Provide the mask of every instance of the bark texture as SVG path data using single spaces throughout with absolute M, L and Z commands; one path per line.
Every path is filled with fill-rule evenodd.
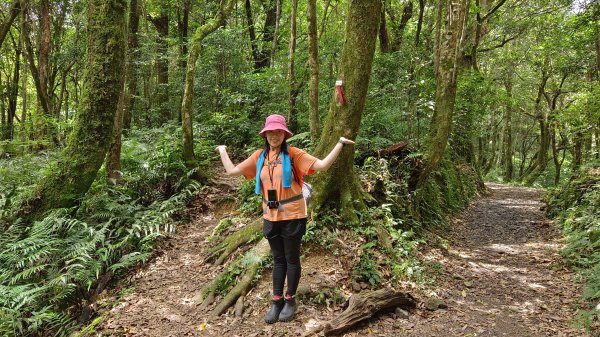
M 17 215 L 27 220 L 39 219 L 47 211 L 53 208 L 74 206 L 83 195 L 87 192 L 104 160 L 111 141 L 115 113 L 118 99 L 123 83 L 125 51 L 125 22 L 126 0 L 89 0 L 88 5 L 88 36 L 87 45 L 88 51 L 85 68 L 84 97 L 74 123 L 74 128 L 70 136 L 66 147 L 61 154 L 59 160 L 50 167 L 50 173 L 40 183 L 31 197 L 23 202 Z
M 333 95 L 328 114 L 324 124 L 319 144 L 315 151 L 317 157 L 322 158 L 331 150 L 341 136 L 351 139 L 356 139 L 360 124 L 367 94 L 378 31 L 381 6 L 381 1 L 376 0 L 350 1 L 346 24 L 345 39 L 342 55 L 339 77 L 343 82 L 344 105 L 340 104 L 337 95 Z M 314 207 L 323 208 L 337 209 L 341 217 L 351 222 L 358 222 L 357 216 L 354 211 L 364 208 L 362 190 L 354 169 L 354 147 L 346 145 L 336 161 L 328 171 L 322 173 L 315 178 L 315 188 Z
M 439 0 L 437 8 L 437 24 L 435 55 L 436 88 L 435 101 L 435 108 L 431 123 L 428 140 L 426 146 L 425 165 L 419 177 L 417 188 L 419 189 L 424 186 L 430 174 L 437 169 L 443 157 L 451 130 L 456 96 L 458 69 L 457 61 L 458 53 L 466 19 L 468 0 L 453 1 L 449 0 Z

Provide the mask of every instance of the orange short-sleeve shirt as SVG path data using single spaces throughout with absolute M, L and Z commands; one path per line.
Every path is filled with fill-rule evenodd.
M 261 193 L 263 197 L 263 202 L 264 218 L 270 221 L 276 221 L 307 218 L 307 213 L 305 200 L 301 199 L 282 205 L 283 210 L 277 209 L 269 209 L 264 201 L 266 198 L 268 189 L 273 188 L 277 190 L 277 200 L 284 200 L 298 195 L 302 193 L 302 188 L 297 181 L 301 178 L 296 179 L 293 175 L 291 188 L 283 188 L 282 181 L 282 170 L 281 159 L 276 157 L 275 151 L 270 151 L 268 156 L 265 160 L 260 174 L 261 186 Z M 316 162 L 317 158 L 298 148 L 288 146 L 288 152 L 292 161 L 295 174 L 305 176 L 315 172 L 310 168 Z M 257 163 L 262 150 L 257 150 L 249 157 L 237 166 L 243 174 L 246 179 L 253 179 L 256 175 Z

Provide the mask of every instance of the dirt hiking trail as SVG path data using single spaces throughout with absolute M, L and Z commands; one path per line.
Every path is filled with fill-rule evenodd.
M 562 246 L 559 233 L 541 211 L 541 190 L 488 183 L 491 194 L 476 201 L 453 220 L 451 226 L 442 235 L 447 241 L 446 248 L 426 248 L 420 253 L 431 281 L 417 286 L 407 282 L 401 290 L 413 294 L 419 302 L 418 308 L 405 315 L 401 312 L 382 313 L 354 327 L 341 336 L 509 336 L 513 337 L 536 336 L 590 336 L 572 325 L 581 292 L 580 286 L 572 282 L 574 274 L 564 266 L 558 253 Z M 235 213 L 234 209 L 220 206 L 216 196 L 225 193 L 215 189 L 200 198 L 189 207 L 190 223 L 179 226 L 177 234 L 162 243 L 159 255 L 150 263 L 123 282 L 121 302 L 105 313 L 106 317 L 97 330 L 99 336 L 223 336 L 299 336 L 320 322 L 331 319 L 344 309 L 333 305 L 317 305 L 301 301 L 294 321 L 269 325 L 262 320 L 270 304 L 270 271 L 265 271 L 257 285 L 246 297 L 246 306 L 242 318 L 235 318 L 231 311 L 215 319 L 208 319 L 208 312 L 201 311 L 191 299 L 225 267 L 203 263 L 211 244 L 205 242 L 219 219 Z M 349 271 L 345 269 L 344 256 L 335 256 L 317 247 L 306 245 L 303 249 L 301 286 L 313 291 L 338 287 L 348 294 L 352 286 Z M 103 301 L 115 302 L 114 296 Z

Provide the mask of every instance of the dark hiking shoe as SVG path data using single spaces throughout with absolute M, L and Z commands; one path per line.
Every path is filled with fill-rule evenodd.
M 272 300 L 272 304 L 271 308 L 264 318 L 265 322 L 269 324 L 272 324 L 278 321 L 279 315 L 282 310 L 284 306 L 284 299 L 282 298 L 278 300 Z
M 286 322 L 290 321 L 292 320 L 297 309 L 297 306 L 295 298 L 290 298 L 292 299 L 285 299 L 285 304 L 279 315 L 279 321 Z

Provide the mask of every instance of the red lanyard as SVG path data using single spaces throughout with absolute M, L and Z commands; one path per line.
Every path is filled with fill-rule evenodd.
M 271 188 L 273 188 L 273 179 L 274 171 L 278 161 L 280 153 L 277 153 L 277 155 L 274 161 L 272 162 L 268 159 L 270 159 L 269 152 L 267 155 L 268 169 L 269 177 L 271 184 Z

